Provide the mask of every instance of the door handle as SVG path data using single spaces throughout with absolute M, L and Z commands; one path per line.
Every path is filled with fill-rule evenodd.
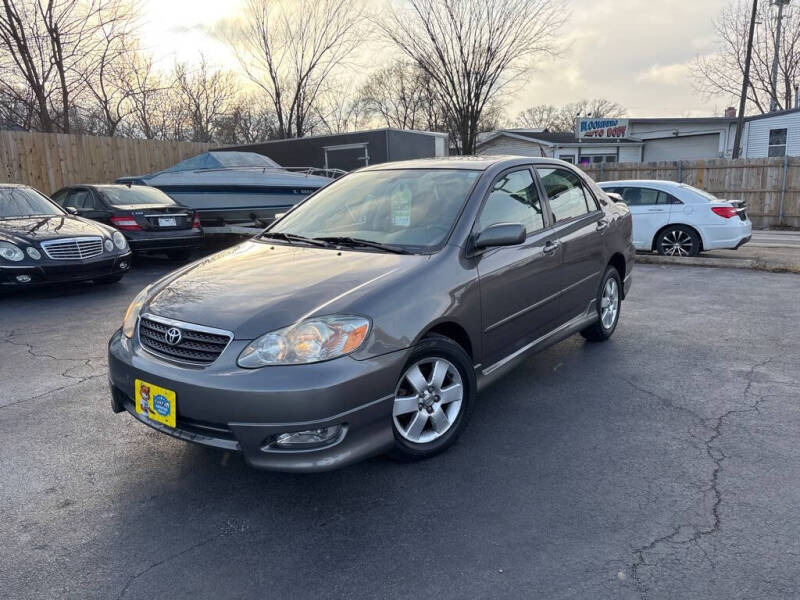
M 597 226 L 596 227 L 597 231 L 604 231 L 609 225 L 608 221 L 602 220 L 601 220 L 597 222 Z
M 543 253 L 547 255 L 553 255 L 556 251 L 559 245 L 559 242 L 550 240 L 548 240 L 545 244 L 543 248 Z
M 652 208 L 647 210 L 649 211 L 648 212 L 658 213 L 662 213 L 666 211 L 664 209 Z

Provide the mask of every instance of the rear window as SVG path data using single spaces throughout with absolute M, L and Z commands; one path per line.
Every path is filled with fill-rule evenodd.
M 98 186 L 98 188 L 110 204 L 114 206 L 139 205 L 172 205 L 176 204 L 172 199 L 163 192 L 155 188 L 144 186 L 132 186 L 106 187 Z
M 682 188 L 690 190 L 703 197 L 709 201 L 714 202 L 718 200 L 715 196 L 698 188 L 685 184 L 681 184 Z

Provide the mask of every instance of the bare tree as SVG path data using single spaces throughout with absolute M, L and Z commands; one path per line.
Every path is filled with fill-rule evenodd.
M 554 0 L 407 0 L 403 3 L 395 2 L 379 22 L 380 28 L 402 53 L 429 76 L 436 98 L 456 130 L 456 144 L 462 153 L 473 154 L 481 116 L 489 101 L 495 99 L 513 81 L 528 72 L 537 58 L 553 53 L 556 47 L 556 34 L 564 21 L 565 9 L 561 2 Z
M 555 132 L 575 132 L 576 118 L 581 116 L 603 118 L 617 118 L 624 117 L 628 112 L 621 104 L 602 98 L 581 100 L 558 107 L 550 105 L 540 105 L 528 108 L 518 114 L 514 125 L 518 127 L 539 128 Z
M 28 88 L 35 109 L 39 128 L 45 131 L 61 130 L 68 133 L 71 129 L 71 117 L 76 114 L 75 94 L 80 93 L 89 63 L 87 57 L 92 56 L 101 41 L 100 30 L 107 7 L 119 0 L 2 0 L 0 7 L 0 67 L 0 84 L 8 94 Z M 16 93 L 17 100 L 22 103 L 29 94 Z
M 779 41 L 778 84 L 774 87 L 771 77 L 777 31 L 777 24 L 771 3 L 765 1 L 760 3 L 755 33 L 747 99 L 749 109 L 762 113 L 769 112 L 771 100 L 776 100 L 779 109 L 791 108 L 794 83 L 800 75 L 800 14 L 795 10 L 785 11 L 781 37 Z M 716 38 L 716 50 L 712 54 L 699 56 L 692 62 L 692 77 L 695 88 L 707 97 L 723 96 L 730 99 L 739 97 L 743 80 L 751 5 L 748 1 L 732 0 L 714 23 Z
M 316 107 L 316 124 L 315 129 L 325 133 L 342 133 L 367 127 L 369 123 L 370 113 L 365 104 L 364 99 L 358 94 L 354 94 L 343 82 L 332 82 L 331 88 L 322 93 Z M 309 132 L 314 130 L 309 128 Z
M 552 129 L 558 117 L 558 107 L 551 105 L 536 105 L 519 112 L 514 123 L 514 127 L 536 129 Z
M 192 141 L 207 142 L 213 141 L 215 124 L 225 114 L 236 94 L 236 79 L 233 73 L 220 70 L 214 70 L 208 63 L 205 56 L 201 54 L 199 63 L 192 68 L 183 63 L 176 63 L 175 68 L 175 81 L 181 92 L 188 120 L 187 124 L 191 132 L 190 136 Z
M 81 73 L 86 94 L 90 99 L 89 113 L 96 114 L 100 125 L 100 134 L 114 136 L 120 124 L 133 110 L 133 105 L 130 100 L 131 91 L 128 85 L 135 64 L 131 57 L 139 51 L 137 40 L 134 35 L 135 15 L 132 5 L 126 0 L 110 0 L 97 11 L 97 41 L 93 51 L 87 54 L 84 68 Z
M 244 95 L 237 99 L 225 115 L 219 118 L 216 127 L 216 141 L 225 144 L 251 144 L 266 140 L 275 139 L 277 132 L 277 122 L 274 114 L 268 107 L 264 106 L 260 98 L 252 95 Z
M 428 110 L 432 101 L 427 84 L 427 77 L 415 64 L 408 62 L 397 62 L 371 74 L 360 93 L 366 111 L 381 121 L 385 126 L 403 129 L 414 129 L 427 127 Z
M 273 0 L 247 0 L 244 17 L 229 38 L 246 74 L 268 97 L 274 109 L 280 137 L 300 137 L 306 133 L 308 120 L 313 118 L 316 104 L 327 80 L 348 58 L 363 41 L 364 8 L 362 3 L 349 0 L 294 0 L 290 3 Z

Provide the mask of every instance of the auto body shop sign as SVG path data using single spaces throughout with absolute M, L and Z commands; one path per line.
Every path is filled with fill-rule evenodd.
M 621 139 L 627 137 L 628 127 L 628 119 L 606 118 L 578 118 L 578 139 Z

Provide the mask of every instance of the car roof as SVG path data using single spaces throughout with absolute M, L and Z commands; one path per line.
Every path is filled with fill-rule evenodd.
M 0 188 L 26 188 L 31 187 L 23 184 L 9 183 L 0 183 Z
M 677 182 L 666 180 L 643 180 L 622 180 L 598 182 L 598 186 L 618 186 L 622 185 L 645 186 L 662 186 L 676 188 L 686 185 Z
M 556 159 L 511 155 L 475 155 L 471 156 L 454 156 L 418 159 L 381 163 L 363 168 L 358 171 L 370 171 L 404 169 L 447 169 L 478 170 L 483 171 L 498 165 L 505 165 L 510 166 L 535 162 L 539 163 L 564 165 L 568 163 Z

